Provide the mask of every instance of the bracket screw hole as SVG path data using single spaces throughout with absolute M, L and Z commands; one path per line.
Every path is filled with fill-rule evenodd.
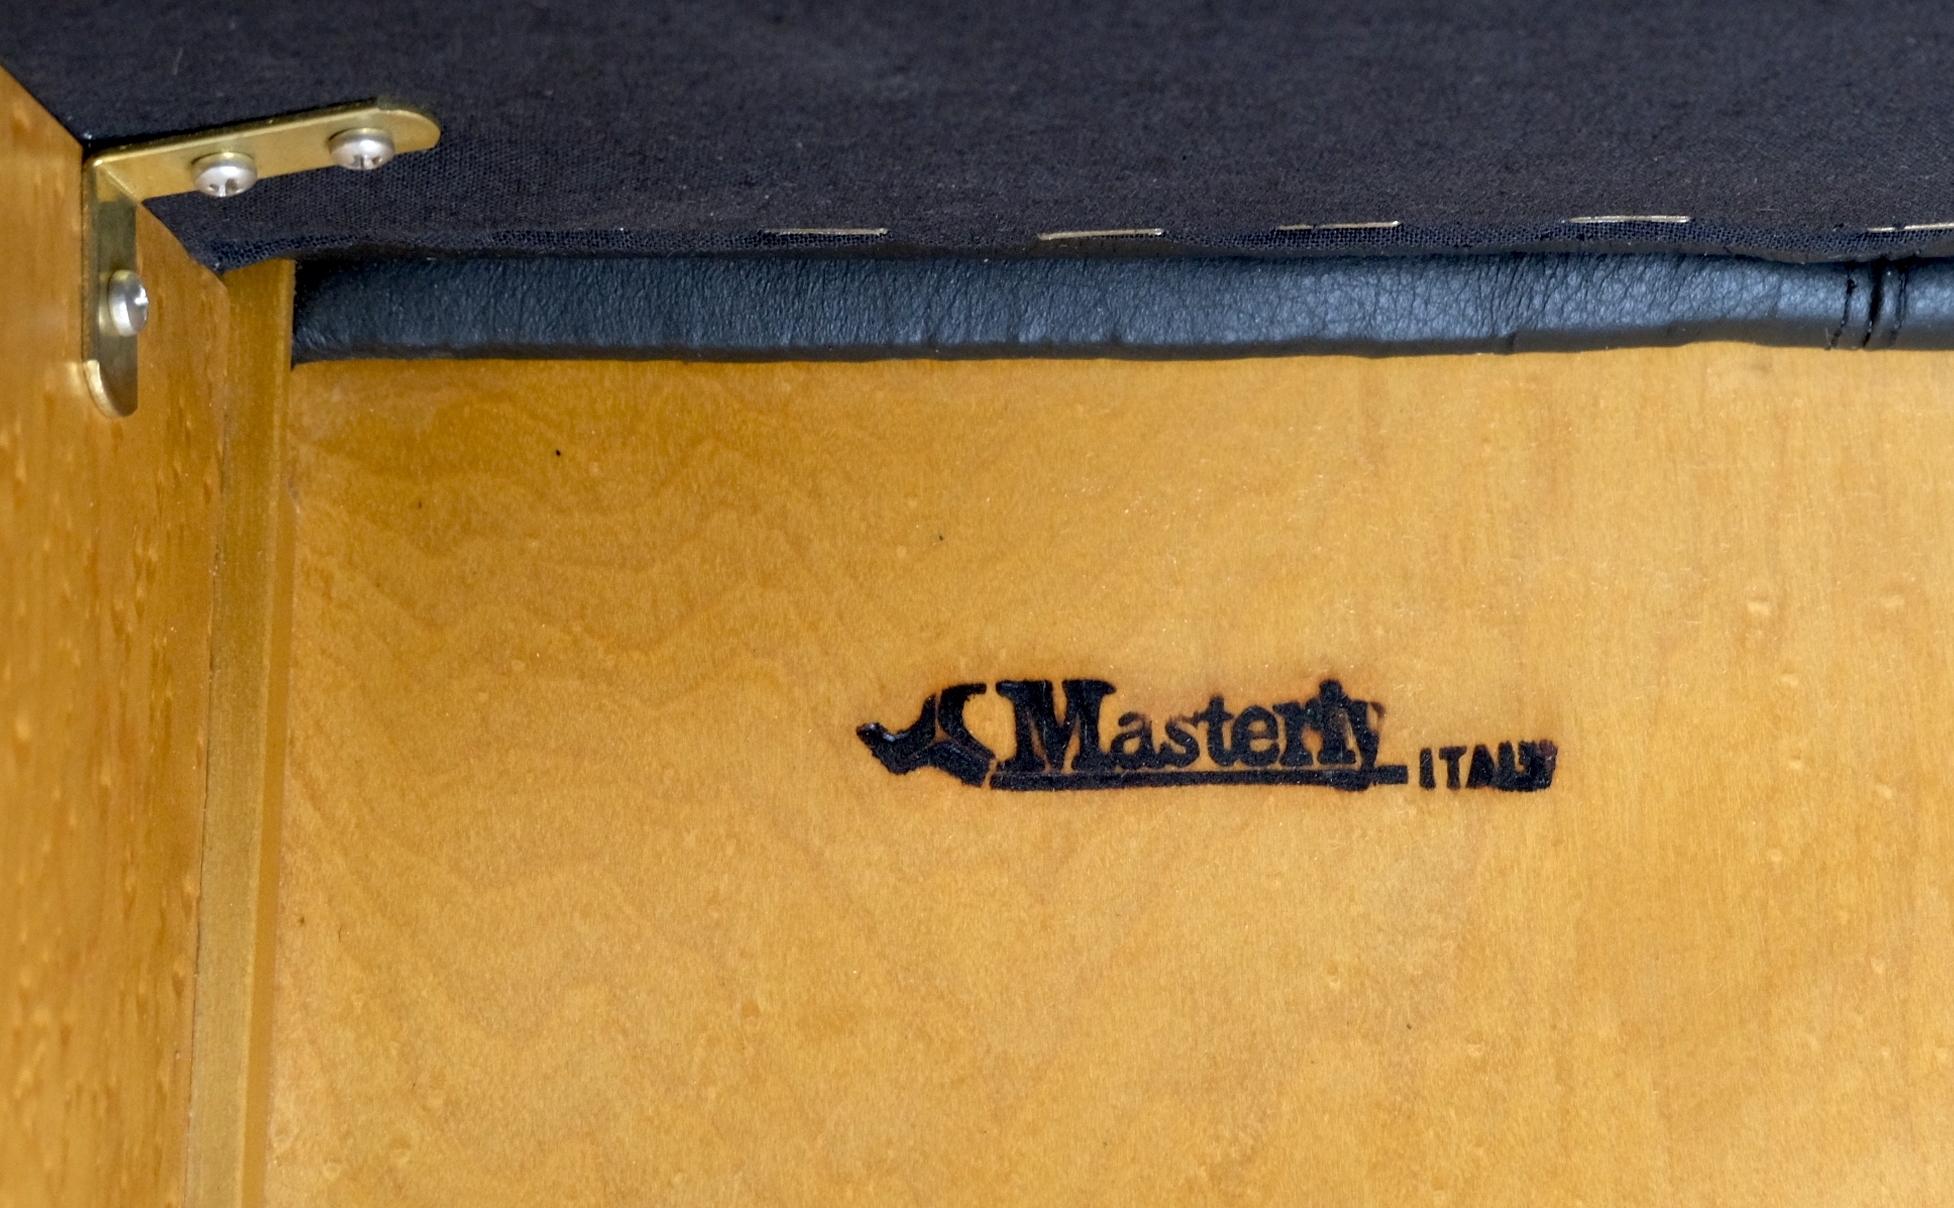
M 108 280 L 104 296 L 104 306 L 107 326 L 119 336 L 126 338 L 134 337 L 145 328 L 149 317 L 149 300 L 144 282 L 136 272 L 125 269 L 113 272 Z
M 332 159 L 339 166 L 350 170 L 369 171 L 383 166 L 394 157 L 396 149 L 391 132 L 380 128 L 365 127 L 340 131 L 332 136 L 328 145 Z
M 191 166 L 196 187 L 200 192 L 213 197 L 230 197 L 248 190 L 258 179 L 257 165 L 252 157 L 240 152 L 226 151 L 204 156 L 194 161 Z

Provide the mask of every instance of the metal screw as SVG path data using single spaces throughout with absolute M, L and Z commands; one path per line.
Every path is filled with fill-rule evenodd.
M 252 157 L 241 152 L 225 151 L 203 156 L 191 164 L 197 189 L 207 195 L 215 197 L 229 197 L 243 192 L 252 187 L 258 179 L 257 165 Z
M 383 128 L 365 127 L 340 131 L 329 139 L 329 151 L 334 162 L 343 168 L 363 171 L 376 169 L 384 165 L 394 157 L 396 149 L 392 134 Z
M 126 269 L 113 272 L 108 279 L 104 300 L 107 325 L 118 335 L 126 338 L 135 336 L 145 328 L 149 315 L 149 300 L 144 283 L 136 272 Z

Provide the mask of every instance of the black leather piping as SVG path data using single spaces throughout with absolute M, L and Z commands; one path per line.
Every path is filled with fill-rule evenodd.
M 1954 261 L 1789 264 L 1738 257 L 1542 254 L 1301 259 L 1117 258 L 926 259 L 785 257 L 539 258 L 314 262 L 300 266 L 293 358 L 303 361 L 366 358 L 841 359 L 1054 356 L 1149 357 L 1564 351 L 1719 340 L 1843 349 L 1954 348 Z

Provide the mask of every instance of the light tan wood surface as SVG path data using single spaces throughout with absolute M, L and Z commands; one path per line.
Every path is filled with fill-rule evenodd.
M 1707 347 L 1563 357 L 1111 363 L 706 366 L 500 363 L 308 365 L 292 378 L 295 544 L 288 784 L 278 902 L 268 1204 L 728 1203 L 1921 1204 L 1954 1199 L 1954 792 L 1944 727 L 1954 701 L 1954 359 Z M 1352 793 L 1297 786 L 1022 794 L 968 787 L 933 769 L 892 777 L 856 739 L 861 722 L 908 725 L 925 695 L 960 681 L 1103 676 L 1123 707 L 1154 713 L 1307 694 L 1329 675 L 1382 705 L 1383 756 L 1413 765 L 1413 783 Z M 1423 746 L 1551 738 L 1561 754 L 1552 787 L 1527 795 L 1416 787 Z M 995 691 L 969 705 L 971 728 L 1002 753 L 1012 729 Z
M 97 410 L 79 377 L 80 159 L 78 145 L 12 81 L 0 73 L 0 468 L 0 597 L 7 621 L 0 647 L 0 1196 L 7 1208 L 49 1205 L 168 1205 L 182 1202 L 210 654 L 211 587 L 227 313 L 221 288 L 145 213 L 139 221 L 139 246 L 156 311 L 142 342 L 143 407 L 132 419 L 111 421 Z
M 226 410 L 213 629 L 208 794 L 203 850 L 191 1126 L 188 1142 L 187 1200 L 195 1208 L 250 1208 L 263 1203 L 266 1072 L 277 878 L 277 842 L 284 780 L 286 659 L 291 591 L 291 505 L 285 462 L 293 271 L 290 262 L 269 262 L 226 277 L 233 335 L 226 383 L 234 402 Z

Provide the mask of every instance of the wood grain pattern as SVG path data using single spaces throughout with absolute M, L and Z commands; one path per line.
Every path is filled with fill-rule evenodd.
M 1954 702 L 1954 358 L 1708 347 L 1557 357 L 1233 362 L 710 366 L 498 363 L 309 365 L 294 374 L 297 531 L 289 767 L 272 1050 L 269 1203 L 1923 1203 L 1954 1197 L 1954 781 L 1942 728 Z M 1086 794 L 984 793 L 932 772 L 893 779 L 859 745 L 859 722 L 908 723 L 924 694 L 957 680 L 1100 674 L 1153 710 L 1309 691 L 1326 672 L 1387 706 L 1386 746 L 1551 736 L 1561 774 L 1545 794 L 1219 788 Z M 972 724 L 1002 747 L 1009 729 L 995 695 L 971 706 Z
M 7 623 L 0 649 L 0 1114 L 0 1203 L 16 1208 L 44 1205 L 168 1205 L 182 1202 L 202 811 L 218 446 L 227 316 L 221 286 L 144 213 L 138 241 L 156 311 L 143 343 L 144 404 L 132 419 L 112 421 L 97 411 L 78 376 L 79 148 L 14 82 L 0 75 L 0 467 L 0 572 Z
M 293 270 L 290 262 L 269 262 L 227 276 L 233 338 L 225 385 L 232 399 L 226 409 L 212 649 L 208 797 L 204 827 L 191 1126 L 188 1142 L 187 1199 L 194 1208 L 249 1208 L 263 1202 L 266 1083 L 277 878 L 277 842 L 284 782 L 286 658 L 290 616 L 292 503 L 286 487 L 286 384 L 289 379 Z

